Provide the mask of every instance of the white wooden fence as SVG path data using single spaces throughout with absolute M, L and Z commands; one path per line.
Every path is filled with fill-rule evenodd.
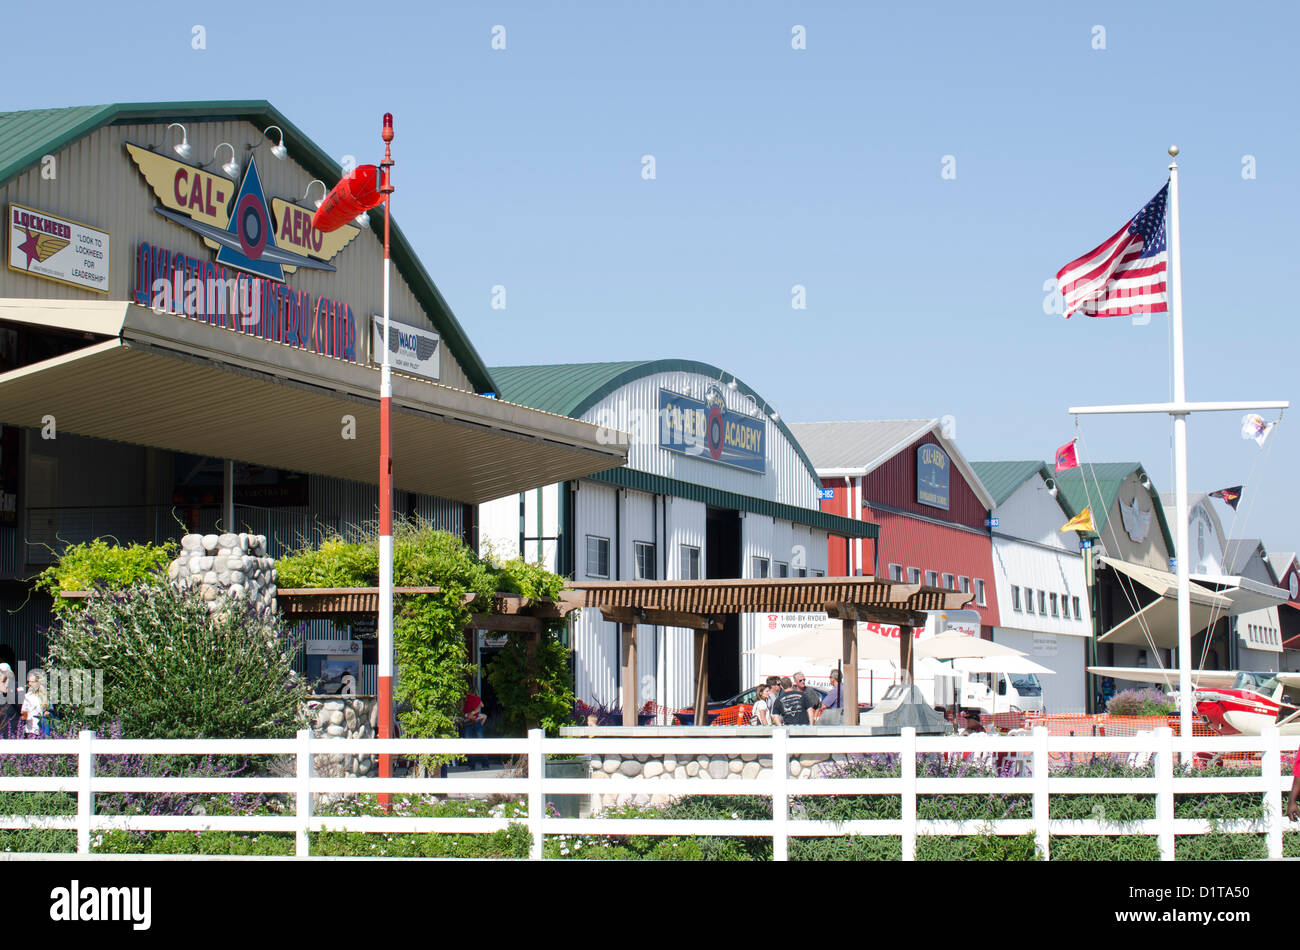
M 1298 739 L 1281 739 L 1275 727 L 1259 737 L 1175 739 L 1168 727 L 1135 737 L 1053 737 L 1040 727 L 1032 735 L 919 737 L 910 729 L 897 737 L 820 737 L 775 729 L 769 737 L 637 736 L 550 739 L 534 730 L 525 739 L 443 740 L 315 739 L 308 730 L 285 740 L 107 740 L 84 731 L 78 739 L 0 740 L 0 754 L 76 755 L 77 774 L 64 777 L 0 777 L 0 792 L 68 792 L 77 794 L 76 816 L 0 816 L 0 828 L 76 830 L 78 854 L 89 854 L 93 833 L 104 830 L 294 832 L 298 857 L 307 857 L 310 832 L 459 833 L 490 832 L 525 822 L 532 836 L 531 858 L 541 858 L 544 835 L 691 835 L 772 837 L 774 859 L 787 859 L 789 838 L 847 835 L 900 835 L 903 860 L 915 859 L 917 835 L 1032 835 L 1043 858 L 1050 858 L 1050 835 L 1156 835 L 1161 860 L 1173 860 L 1175 836 L 1221 832 L 1265 834 L 1268 858 L 1281 858 L 1284 827 L 1300 828 L 1283 821 L 1282 798 L 1291 781 L 1281 771 L 1283 750 L 1294 754 Z M 664 755 L 756 755 L 773 760 L 772 778 L 728 781 L 669 778 L 606 780 L 544 778 L 546 756 L 559 754 Z M 771 820 L 563 819 L 546 815 L 547 795 L 771 795 Z M 329 778 L 313 776 L 313 756 L 338 753 L 380 755 L 525 755 L 527 777 L 379 778 Z M 313 794 L 513 794 L 527 799 L 527 817 L 415 818 L 398 814 L 340 817 L 313 814 Z M 294 776 L 243 778 L 106 777 L 95 774 L 96 756 L 155 755 L 294 755 Z M 95 793 L 291 793 L 297 812 L 283 815 L 96 815 Z M 918 795 L 992 793 L 1029 795 L 1033 805 L 1031 818 L 990 821 L 917 820 Z M 1048 817 L 1051 794 L 1130 794 L 1155 796 L 1155 818 L 1118 824 L 1104 820 L 1055 820 Z M 790 796 L 899 794 L 902 818 L 833 822 L 790 818 Z M 890 754 L 901 754 L 900 777 L 790 779 L 789 757 L 801 754 Z M 1175 794 L 1255 793 L 1264 796 L 1265 817 L 1224 821 L 1174 818 Z M 998 753 L 1011 753 L 1026 767 L 1015 777 L 918 778 L 918 754 L 971 755 L 991 762 Z M 1094 754 L 1120 755 L 1131 762 L 1154 762 L 1154 775 L 1137 779 L 1083 778 L 1051 773 L 1052 760 Z M 1176 757 L 1198 753 L 1261 752 L 1262 776 L 1176 776 Z

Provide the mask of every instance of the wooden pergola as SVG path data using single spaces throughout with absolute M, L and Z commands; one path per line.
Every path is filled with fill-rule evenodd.
M 638 625 L 647 624 L 694 629 L 695 723 L 705 725 L 708 688 L 708 634 L 722 629 L 725 615 L 750 613 L 823 612 L 842 621 L 844 724 L 858 726 L 857 665 L 857 623 L 866 621 L 900 626 L 900 667 L 907 683 L 912 682 L 912 629 L 925 624 L 924 610 L 957 610 L 972 600 L 971 593 L 865 577 L 844 578 L 788 578 L 676 581 L 587 581 L 566 583 L 566 605 L 598 609 L 605 620 L 620 624 L 624 726 L 637 724 L 637 695 L 636 658 Z

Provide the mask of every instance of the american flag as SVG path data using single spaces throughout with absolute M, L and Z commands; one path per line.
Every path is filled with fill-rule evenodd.
M 1167 312 L 1166 272 L 1167 268 L 1166 223 L 1167 183 L 1153 199 L 1116 233 L 1101 245 L 1063 267 L 1057 274 L 1058 287 L 1064 298 L 1066 318 L 1077 311 L 1096 317 L 1122 316 L 1137 313 Z

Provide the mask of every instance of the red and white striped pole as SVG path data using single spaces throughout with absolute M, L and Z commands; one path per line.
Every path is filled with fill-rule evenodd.
M 380 382 L 379 575 L 380 587 L 378 629 L 378 717 L 379 739 L 393 738 L 394 710 L 392 682 L 394 653 L 393 632 L 393 527 L 392 522 L 393 478 L 391 434 L 391 406 L 392 388 L 389 355 L 390 272 L 391 268 L 390 251 L 391 195 L 394 189 L 391 183 L 391 142 L 394 136 L 392 114 L 386 113 L 383 119 L 382 137 L 385 144 L 381 188 L 384 206 L 383 350 Z M 391 778 L 391 755 L 380 754 L 379 773 L 381 778 Z M 378 798 L 386 808 L 391 795 L 383 792 Z

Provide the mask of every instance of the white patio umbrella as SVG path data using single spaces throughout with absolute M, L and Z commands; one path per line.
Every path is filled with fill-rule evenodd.
M 963 657 L 952 659 L 952 667 L 965 672 L 995 672 L 1045 674 L 1055 675 L 1056 671 L 1030 660 L 1027 656 L 990 656 L 988 657 Z
M 815 628 L 756 647 L 752 652 L 784 657 L 797 657 L 826 662 L 841 660 L 843 655 L 842 622 L 837 620 L 826 622 Z M 858 660 L 883 660 L 897 663 L 899 656 L 899 647 L 897 642 L 873 632 L 867 631 L 858 626 Z
M 916 659 L 928 658 L 947 660 L 955 658 L 1024 657 L 1025 653 L 991 641 L 965 634 L 948 631 L 927 639 L 918 641 L 914 648 L 914 655 Z

